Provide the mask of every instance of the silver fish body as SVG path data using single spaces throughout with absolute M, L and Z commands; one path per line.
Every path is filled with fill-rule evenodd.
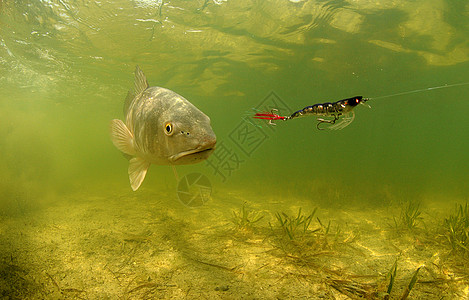
M 128 172 L 132 189 L 137 190 L 145 177 L 149 164 L 164 165 L 178 165 L 198 163 L 208 158 L 214 152 L 216 141 L 216 137 L 210 125 L 210 118 L 202 112 L 182 96 L 168 89 L 160 87 L 149 87 L 144 74 L 137 65 L 135 72 L 135 89 L 128 94 L 124 108 L 125 123 L 117 119 L 111 120 L 111 138 L 115 146 L 124 153 L 131 156 Z

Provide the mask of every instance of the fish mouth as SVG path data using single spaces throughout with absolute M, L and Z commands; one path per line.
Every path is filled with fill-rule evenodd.
M 189 156 L 193 156 L 194 158 L 199 157 L 204 157 L 203 159 L 207 158 L 210 154 L 212 152 L 215 150 L 215 146 L 207 148 L 198 148 L 185 151 L 181 152 L 170 157 L 171 162 L 175 162 L 183 158 L 188 158 Z

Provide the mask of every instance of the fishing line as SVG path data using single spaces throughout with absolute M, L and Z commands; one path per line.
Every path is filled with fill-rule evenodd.
M 433 90 L 447 88 L 458 86 L 469 85 L 469 82 L 464 82 L 466 83 L 459 83 L 447 85 L 447 84 L 440 86 L 432 87 L 421 89 L 414 90 L 410 91 L 402 92 L 389 95 L 375 97 L 369 98 L 367 99 L 380 99 L 392 97 L 402 95 L 406 95 L 416 93 Z

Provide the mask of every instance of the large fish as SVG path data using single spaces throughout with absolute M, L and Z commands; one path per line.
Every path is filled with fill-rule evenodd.
M 124 106 L 125 123 L 118 119 L 112 120 L 110 126 L 112 143 L 122 152 L 132 157 L 129 162 L 128 172 L 131 186 L 134 191 L 138 189 L 144 179 L 150 164 L 165 165 L 177 165 L 198 163 L 208 158 L 215 149 L 216 137 L 210 125 L 210 118 L 183 97 L 172 91 L 161 87 L 150 87 L 142 70 L 137 66 L 135 72 L 134 90 L 129 91 Z

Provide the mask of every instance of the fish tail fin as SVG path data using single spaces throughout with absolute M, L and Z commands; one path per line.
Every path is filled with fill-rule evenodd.
M 136 191 L 140 186 L 144 179 L 148 169 L 150 165 L 150 163 L 145 160 L 144 159 L 139 157 L 135 157 L 130 160 L 129 165 L 128 172 L 131 186 L 133 191 Z
M 136 152 L 133 144 L 133 136 L 127 127 L 122 121 L 118 119 L 111 120 L 110 127 L 111 139 L 116 148 L 126 154 L 134 156 Z

